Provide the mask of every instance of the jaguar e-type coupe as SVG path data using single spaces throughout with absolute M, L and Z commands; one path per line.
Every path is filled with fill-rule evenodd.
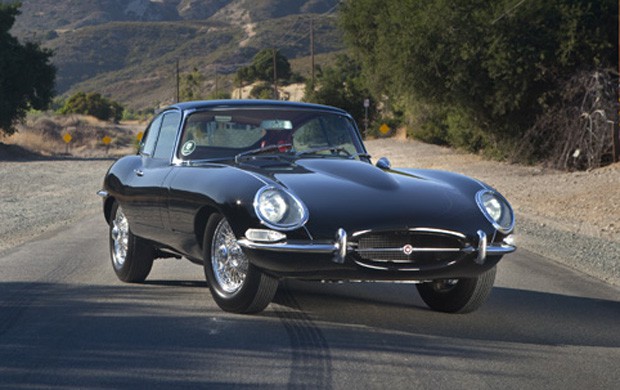
M 268 307 L 282 278 L 322 281 L 406 281 L 416 283 L 421 298 L 432 310 L 463 313 L 479 309 L 493 288 L 497 264 L 502 256 L 516 250 L 513 241 L 514 215 L 510 204 L 496 190 L 477 180 L 444 171 L 392 168 L 385 157 L 372 164 L 354 120 L 344 110 L 320 105 L 260 100 L 181 102 L 162 111 L 148 125 L 137 154 L 117 160 L 106 174 L 102 191 L 104 215 L 109 225 L 109 243 L 113 270 L 123 282 L 144 282 L 156 258 L 183 257 L 202 266 L 213 298 L 222 310 L 238 313 L 257 313 Z

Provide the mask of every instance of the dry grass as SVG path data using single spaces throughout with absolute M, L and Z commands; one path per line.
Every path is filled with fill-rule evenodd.
M 58 116 L 54 115 L 39 115 L 29 117 L 24 124 L 20 125 L 16 134 L 2 139 L 2 143 L 18 146 L 30 152 L 43 156 L 52 156 L 69 155 L 77 157 L 99 157 L 123 155 L 132 153 L 136 149 L 138 132 L 144 129 L 145 124 L 136 122 L 119 124 L 101 121 L 93 117 L 81 115 Z M 66 134 L 72 136 L 68 146 L 63 139 Z M 103 139 L 107 136 L 111 138 L 109 147 L 105 145 Z

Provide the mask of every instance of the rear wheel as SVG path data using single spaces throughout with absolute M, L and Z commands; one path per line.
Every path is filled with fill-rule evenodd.
M 220 308 L 228 312 L 241 313 L 256 313 L 265 309 L 272 300 L 276 292 L 278 285 L 277 279 L 267 275 L 251 264 L 239 245 L 233 232 L 227 220 L 220 214 L 214 214 L 209 218 L 205 232 L 203 250 L 205 274 L 214 300 Z
M 487 299 L 493 287 L 496 273 L 496 267 L 494 267 L 475 278 L 453 279 L 442 279 L 416 285 L 418 291 L 423 301 L 432 309 L 438 311 L 452 313 L 468 313 L 477 310 Z
M 144 281 L 150 272 L 154 261 L 154 248 L 144 240 L 133 235 L 130 230 L 128 221 L 122 209 L 118 203 L 114 203 L 111 212 L 111 220 L 109 228 L 109 239 L 111 258 L 113 268 L 117 276 L 121 281 L 128 282 L 140 282 Z

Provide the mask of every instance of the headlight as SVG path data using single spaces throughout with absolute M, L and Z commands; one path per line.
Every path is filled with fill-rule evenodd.
M 481 190 L 476 195 L 476 201 L 480 209 L 485 216 L 493 225 L 496 229 L 503 233 L 511 232 L 514 227 L 515 220 L 513 211 L 510 205 L 504 197 L 495 191 L 487 190 Z
M 282 189 L 274 187 L 263 187 L 257 193 L 254 200 L 254 208 L 257 215 L 264 224 L 271 228 L 281 230 L 293 230 L 302 226 L 308 220 L 308 213 L 306 208 L 300 200 L 293 195 Z

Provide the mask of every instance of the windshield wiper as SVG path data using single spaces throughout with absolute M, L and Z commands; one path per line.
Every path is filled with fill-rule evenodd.
M 370 154 L 362 152 L 358 153 L 356 153 L 351 155 L 351 158 L 360 157 L 370 159 L 372 156 Z
M 326 146 L 324 147 L 319 147 L 297 152 L 295 156 L 298 157 L 305 155 L 313 154 L 317 154 L 324 151 L 329 151 L 333 152 L 337 154 L 342 152 L 347 158 L 352 159 L 357 157 L 372 158 L 368 153 L 360 152 L 352 154 L 343 147 L 333 146 Z
M 271 151 L 278 150 L 281 148 L 291 148 L 294 146 L 291 144 L 280 144 L 278 145 L 270 145 L 256 149 L 245 151 L 240 153 L 235 156 L 235 163 L 239 163 L 243 158 L 248 157 L 259 155 L 263 153 L 269 152 Z
M 330 151 L 334 153 L 338 153 L 343 152 L 348 157 L 352 155 L 345 149 L 346 148 L 335 146 L 326 146 L 324 147 L 318 147 L 301 151 L 297 152 L 295 156 L 298 157 L 305 155 L 313 154 L 317 154 L 324 151 Z

